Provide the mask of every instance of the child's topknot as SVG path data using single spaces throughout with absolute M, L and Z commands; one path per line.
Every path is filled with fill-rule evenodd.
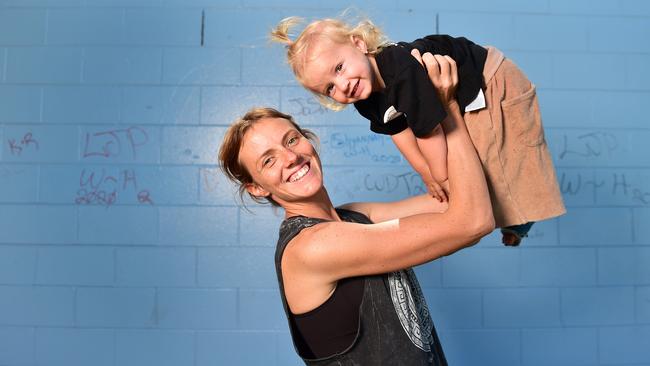
M 308 24 L 293 41 L 290 36 L 291 29 L 304 22 L 303 18 L 295 17 L 289 17 L 280 21 L 270 34 L 270 40 L 285 44 L 287 51 L 287 61 L 298 81 L 303 84 L 304 77 L 303 73 L 304 65 L 312 59 L 308 53 L 315 40 L 326 38 L 339 44 L 343 44 L 351 40 L 351 37 L 357 37 L 365 42 L 369 53 L 374 54 L 379 52 L 388 41 L 382 31 L 367 19 L 360 20 L 356 26 L 352 26 L 347 22 L 339 19 L 327 18 L 314 21 Z M 341 110 L 346 106 L 336 102 L 330 98 L 316 93 L 317 97 L 324 106 L 334 110 Z

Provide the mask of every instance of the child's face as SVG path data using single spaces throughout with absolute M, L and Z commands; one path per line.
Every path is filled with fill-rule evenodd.
M 313 50 L 303 69 L 303 78 L 305 87 L 316 93 L 327 96 L 342 104 L 349 104 L 368 98 L 372 92 L 373 84 L 375 79 L 372 64 L 366 53 L 366 45 L 362 40 L 352 39 L 344 44 L 334 42 L 328 39 L 323 39 L 313 45 Z

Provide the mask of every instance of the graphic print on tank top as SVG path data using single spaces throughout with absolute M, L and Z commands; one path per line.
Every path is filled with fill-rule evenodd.
M 407 269 L 389 273 L 388 278 L 391 298 L 397 315 L 405 332 L 414 345 L 426 352 L 431 351 L 431 345 L 434 341 L 432 335 L 433 325 L 424 296 L 418 282 L 412 269 Z

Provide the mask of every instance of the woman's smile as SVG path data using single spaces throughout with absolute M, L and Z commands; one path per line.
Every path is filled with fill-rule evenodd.
M 290 175 L 288 181 L 291 183 L 295 182 L 299 180 L 305 176 L 310 170 L 310 165 L 309 163 L 305 163 L 304 165 L 295 172 Z

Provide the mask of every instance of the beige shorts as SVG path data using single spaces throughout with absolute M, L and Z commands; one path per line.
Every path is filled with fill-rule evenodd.
M 487 108 L 465 113 L 464 117 L 472 140 L 481 159 L 488 183 L 497 227 L 509 226 L 556 217 L 566 212 L 558 184 L 556 174 L 545 138 L 541 118 L 535 87 L 521 70 L 500 51 L 492 47 L 487 47 L 488 54 L 483 73 L 486 84 L 485 95 Z

